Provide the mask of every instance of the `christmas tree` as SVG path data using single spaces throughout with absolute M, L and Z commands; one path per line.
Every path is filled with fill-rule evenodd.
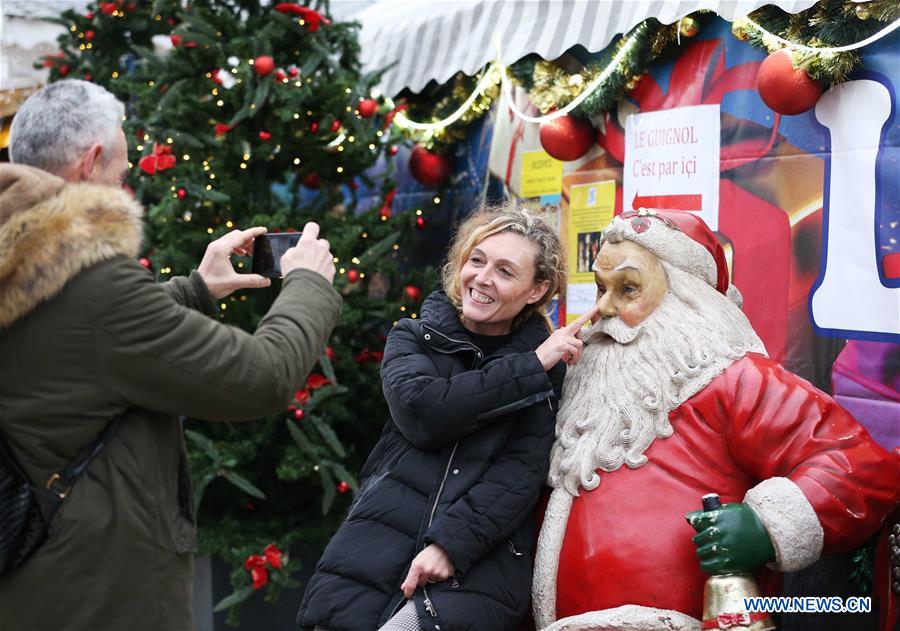
M 208 242 L 232 229 L 263 225 L 271 231 L 292 231 L 314 219 L 330 242 L 338 270 L 335 283 L 345 300 L 342 318 L 319 365 L 285 413 L 249 424 L 213 424 L 187 420 L 185 425 L 199 516 L 201 553 L 220 555 L 233 566 L 234 594 L 218 604 L 236 617 L 235 605 L 260 588 L 272 599 L 281 587 L 297 585 L 290 575 L 299 565 L 288 556 L 315 557 L 344 514 L 356 484 L 354 477 L 387 416 L 377 373 L 385 336 L 398 317 L 413 317 L 433 274 L 428 270 L 403 270 L 403 255 L 425 223 L 421 215 L 393 213 L 394 188 L 390 123 L 394 113 L 372 94 L 378 74 L 361 75 L 356 23 L 332 23 L 325 7 L 240 0 L 125 2 L 93 3 L 85 15 L 68 11 L 57 20 L 68 29 L 59 41 L 62 53 L 46 59 L 53 80 L 65 77 L 85 78 L 103 84 L 127 104 L 125 127 L 134 161 L 128 182 L 147 209 L 146 253 L 142 260 L 162 281 L 197 266 Z M 277 280 L 271 289 L 240 292 L 219 303 L 219 319 L 251 331 L 279 291 Z M 235 264 L 249 271 L 249 258 Z

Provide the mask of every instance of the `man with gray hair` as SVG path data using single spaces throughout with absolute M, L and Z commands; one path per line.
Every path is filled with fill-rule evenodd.
M 253 335 L 214 320 L 215 301 L 240 288 L 266 286 L 268 279 L 234 272 L 229 256 L 247 253 L 264 228 L 239 229 L 211 243 L 197 271 L 160 285 L 135 259 L 142 242 L 142 207 L 120 187 L 128 166 L 126 141 L 121 126 L 124 106 L 102 87 L 83 81 L 67 80 L 50 85 L 29 98 L 13 120 L 10 144 L 11 164 L 0 165 L 0 389 L 0 435 L 33 484 L 59 493 L 64 499 L 50 526 L 49 537 L 22 565 L 0 579 L 0 629 L 191 629 L 192 555 L 196 548 L 195 516 L 180 415 L 216 421 L 250 420 L 285 409 L 320 355 L 340 313 L 341 298 L 332 285 L 335 270 L 328 242 L 318 238 L 318 225 L 308 222 L 298 245 L 280 259 L 285 281 L 279 295 Z M 74 486 L 59 485 L 57 474 L 108 427 L 117 428 Z

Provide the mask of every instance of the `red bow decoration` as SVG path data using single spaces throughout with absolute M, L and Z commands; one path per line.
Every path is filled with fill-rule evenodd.
M 629 96 L 639 105 L 641 113 L 689 106 L 721 103 L 725 94 L 737 90 L 757 90 L 757 72 L 761 62 L 747 62 L 725 70 L 725 48 L 721 40 L 694 41 L 675 61 L 666 94 L 651 75 L 644 76 Z M 723 138 L 720 155 L 720 171 L 726 171 L 756 160 L 770 151 L 776 138 L 780 115 L 776 113 L 771 130 L 762 135 L 756 130 L 754 125 L 739 123 L 733 136 L 738 139 L 732 143 Z M 625 145 L 624 131 L 616 117 L 608 112 L 605 116 L 605 134 L 598 134 L 598 141 L 619 163 L 624 163 Z
M 172 148 L 168 145 L 161 145 L 154 143 L 153 153 L 140 159 L 139 166 L 141 170 L 150 175 L 154 175 L 155 173 L 169 169 L 175 166 L 176 162 L 176 158 L 172 153 Z
M 354 361 L 359 364 L 366 362 L 381 363 L 384 354 L 383 351 L 372 351 L 367 348 L 365 348 L 354 357 Z
M 264 586 L 268 581 L 268 572 L 266 568 L 266 559 L 259 555 L 249 555 L 245 561 L 244 565 L 245 569 L 251 573 L 253 584 L 253 589 L 257 590 Z
M 767 618 L 768 614 L 764 612 L 751 612 L 744 611 L 740 612 L 726 612 L 718 614 L 716 618 L 703 620 L 702 629 L 725 629 L 742 626 L 746 627 L 757 621 L 763 620 Z
M 215 128 L 215 136 L 218 137 L 222 136 L 231 131 L 236 127 L 234 125 L 230 125 L 223 123 L 216 123 Z
M 265 559 L 271 567 L 282 570 L 283 566 L 282 560 L 283 552 L 278 549 L 274 544 L 270 544 L 265 547 L 264 552 Z
M 321 24 L 330 25 L 331 21 L 319 13 L 309 8 L 292 3 L 279 3 L 274 7 L 276 11 L 285 14 L 291 14 L 300 16 L 305 22 L 308 31 L 313 32 L 319 30 Z
M 306 386 L 310 390 L 314 390 L 322 387 L 330 383 L 330 380 L 323 376 L 318 374 L 313 373 L 308 377 Z

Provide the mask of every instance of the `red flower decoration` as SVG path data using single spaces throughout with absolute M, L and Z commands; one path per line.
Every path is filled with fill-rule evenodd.
M 309 401 L 310 397 L 309 390 L 306 388 L 299 390 L 295 393 L 294 398 L 300 405 L 302 405 Z
M 247 571 L 250 571 L 254 569 L 265 569 L 266 565 L 266 560 L 263 556 L 257 555 L 249 555 L 245 560 L 244 566 Z
M 229 125 L 225 123 L 216 123 L 215 128 L 215 136 L 218 137 L 222 136 L 231 131 L 236 127 L 233 125 Z
M 331 23 L 329 20 L 314 10 L 291 3 L 279 3 L 274 7 L 276 11 L 286 14 L 290 14 L 297 15 L 305 21 L 307 30 L 313 32 L 319 30 L 321 24 L 330 25 Z
M 268 544 L 264 550 L 264 555 L 266 560 L 270 566 L 276 569 L 282 569 L 283 567 L 282 559 L 283 553 L 273 544 Z
M 139 162 L 139 166 L 141 170 L 150 175 L 154 175 L 155 173 L 169 169 L 175 166 L 176 162 L 176 158 L 172 153 L 172 147 L 168 145 L 160 145 L 155 142 L 152 155 L 144 156 Z
M 257 590 L 263 587 L 268 581 L 268 571 L 264 568 L 255 568 L 251 570 L 251 575 L 253 583 L 253 589 Z
M 308 377 L 306 386 L 310 390 L 314 390 L 322 387 L 332 382 L 324 376 L 314 373 Z

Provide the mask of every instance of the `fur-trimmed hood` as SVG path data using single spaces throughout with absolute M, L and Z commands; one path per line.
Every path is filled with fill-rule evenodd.
M 44 171 L 23 165 L 1 164 L 0 169 L 0 327 L 6 327 L 30 312 L 39 304 L 57 294 L 71 278 L 87 267 L 120 255 L 132 257 L 137 256 L 143 238 L 141 205 L 122 190 L 114 187 L 84 183 L 69 183 Z

